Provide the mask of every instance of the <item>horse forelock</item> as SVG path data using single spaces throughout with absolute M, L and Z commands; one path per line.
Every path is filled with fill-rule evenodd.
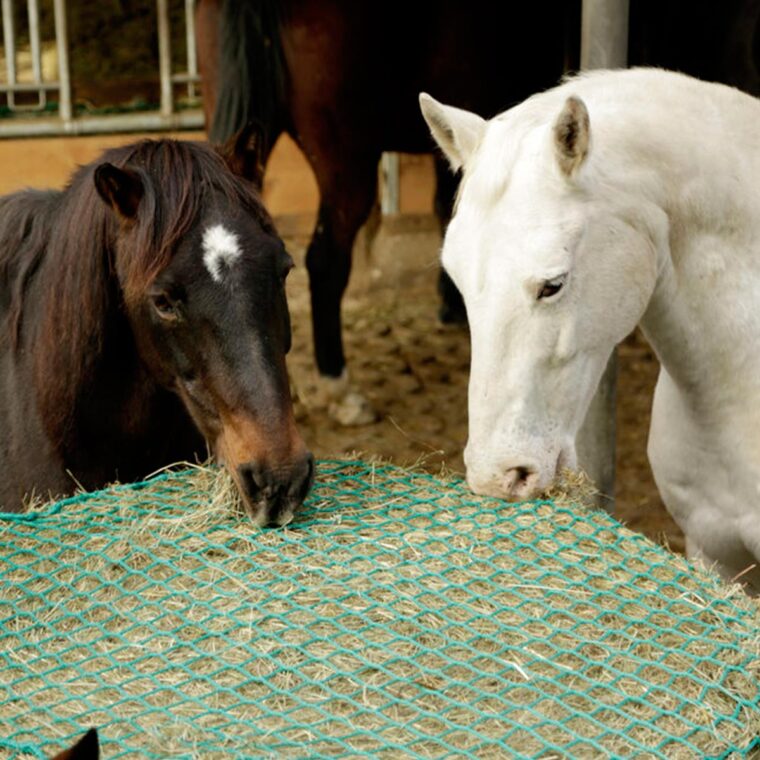
M 170 263 L 179 243 L 199 218 L 208 204 L 218 203 L 221 198 L 227 208 L 251 214 L 265 230 L 273 232 L 273 224 L 262 203 L 250 184 L 230 172 L 219 155 L 206 145 L 168 140 L 156 141 L 147 140 L 136 144 L 121 157 L 121 165 L 135 169 L 142 175 L 146 188 L 136 221 L 122 230 L 124 238 L 118 247 L 120 259 L 117 264 L 125 299 L 133 303 Z
M 455 209 L 459 207 L 463 194 L 467 192 L 471 207 L 479 209 L 483 213 L 487 213 L 495 207 L 506 192 L 510 182 L 521 144 L 528 130 L 522 128 L 516 132 L 513 127 L 509 132 L 509 139 L 505 140 L 503 136 L 508 130 L 497 119 L 489 124 L 487 132 L 478 148 L 471 165 L 466 169 L 455 199 Z

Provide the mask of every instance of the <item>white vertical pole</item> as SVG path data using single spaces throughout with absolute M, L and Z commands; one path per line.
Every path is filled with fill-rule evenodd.
M 159 53 L 160 93 L 160 109 L 161 115 L 166 117 L 171 115 L 173 111 L 173 96 L 171 72 L 171 57 L 168 0 L 157 0 L 158 33 Z
M 579 462 L 596 484 L 603 496 L 602 506 L 610 512 L 614 509 L 615 462 L 616 435 L 615 424 L 617 368 L 617 350 L 610 359 L 577 440 Z M 581 39 L 581 69 L 624 67 L 627 65 L 628 39 L 629 0 L 583 0 Z M 593 132 L 593 111 L 590 115 Z
M 399 213 L 400 209 L 399 162 L 399 157 L 398 153 L 390 152 L 384 152 L 381 158 L 381 211 L 383 215 L 394 215 Z
M 42 69 L 41 50 L 39 20 L 39 12 L 37 0 L 28 0 L 28 16 L 29 24 L 30 46 L 32 59 L 33 81 L 37 84 L 42 84 Z M 46 103 L 46 92 L 43 88 L 38 91 L 38 104 L 42 109 Z
M 629 0 L 583 0 L 582 13 L 581 46 L 581 69 L 608 68 L 622 68 L 627 65 L 628 47 Z
M 8 84 L 12 86 L 17 83 L 16 74 L 16 62 L 15 35 L 13 11 L 13 4 L 12 0 L 2 0 L 2 13 L 4 44 L 6 60 L 6 68 Z M 13 109 L 15 105 L 15 93 L 13 89 L 9 89 L 7 93 L 7 97 L 9 108 Z
M 73 113 L 71 98 L 71 86 L 69 66 L 66 9 L 65 0 L 54 0 L 54 12 L 56 41 L 59 75 L 59 115 L 64 124 L 71 121 Z
M 196 96 L 196 85 L 193 78 L 197 76 L 198 72 L 197 56 L 195 34 L 195 0 L 185 0 L 186 43 L 187 53 L 187 68 L 188 74 L 191 78 L 188 84 L 188 97 L 193 98 Z

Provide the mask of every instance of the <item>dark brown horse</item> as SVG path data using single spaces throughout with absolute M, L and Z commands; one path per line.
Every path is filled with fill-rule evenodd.
M 263 161 L 281 132 L 287 132 L 299 143 L 315 174 L 321 198 L 317 223 L 307 256 L 311 288 L 315 355 L 322 376 L 338 378 L 345 368 L 340 321 L 340 301 L 350 273 L 352 242 L 375 201 L 378 160 L 382 151 L 428 152 L 434 148 L 416 106 L 418 93 L 425 90 L 444 102 L 489 116 L 558 81 L 565 70 L 579 67 L 581 0 L 543 0 L 499 3 L 483 0 L 388 0 L 380 3 L 351 0 L 200 0 L 197 7 L 198 53 L 204 80 L 204 107 L 211 138 L 222 141 L 252 118 L 264 128 Z M 760 7 L 759 0 L 632 0 L 631 9 L 630 63 L 666 66 L 738 86 L 755 94 L 759 81 L 755 60 L 756 30 Z M 436 208 L 444 226 L 447 222 L 457 179 L 437 160 Z M 442 278 L 443 320 L 459 321 L 464 308 L 449 280 Z
M 0 461 L 0 508 L 18 510 L 27 494 L 63 495 L 79 484 L 92 489 L 115 479 L 131 481 L 173 462 L 205 455 L 207 441 L 235 478 L 252 519 L 262 524 L 287 522 L 305 497 L 312 479 L 313 461 L 295 427 L 285 364 L 291 333 L 283 283 L 292 263 L 251 183 L 238 175 L 250 172 L 250 132 L 245 130 L 219 151 L 201 144 L 168 140 L 145 141 L 106 152 L 102 161 L 80 168 L 64 191 L 23 191 L 0 199 L 0 309 L 4 317 L 0 355 Z

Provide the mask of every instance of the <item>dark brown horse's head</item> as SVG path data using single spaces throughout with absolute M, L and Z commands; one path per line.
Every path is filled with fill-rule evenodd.
M 250 516 L 259 524 L 287 524 L 306 496 L 313 478 L 313 460 L 295 426 L 285 361 L 291 339 L 284 281 L 293 264 L 252 186 L 233 172 L 247 163 L 248 135 L 245 131 L 219 152 L 200 144 L 167 141 L 139 143 L 119 167 L 107 162 L 96 167 L 93 180 L 100 195 L 119 219 L 114 266 L 141 358 L 155 379 L 178 394 L 201 432 L 236 481 Z

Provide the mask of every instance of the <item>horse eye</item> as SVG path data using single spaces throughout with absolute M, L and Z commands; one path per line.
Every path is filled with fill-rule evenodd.
M 158 315 L 165 320 L 177 320 L 179 317 L 179 313 L 176 306 L 165 293 L 158 293 L 151 297 L 153 306 Z
M 538 294 L 538 300 L 547 299 L 557 294 L 562 288 L 565 282 L 566 276 L 562 274 L 562 276 L 544 282 Z

